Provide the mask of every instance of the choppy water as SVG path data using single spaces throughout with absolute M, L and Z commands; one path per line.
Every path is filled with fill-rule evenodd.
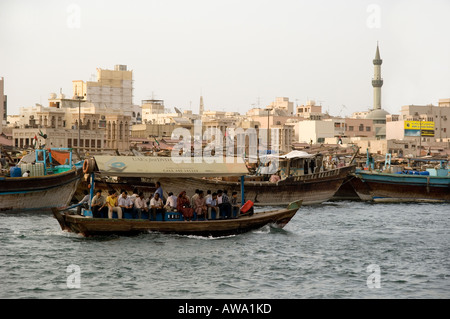
M 61 231 L 57 222 L 49 213 L 29 214 L 0 214 L 0 298 L 274 298 L 450 298 L 450 206 L 446 204 L 372 204 L 359 202 L 343 201 L 302 208 L 283 230 L 267 227 L 245 234 L 218 239 L 150 233 L 132 237 L 110 237 L 84 238 Z M 381 288 L 368 288 L 378 282 Z M 369 275 L 374 281 L 367 283 Z

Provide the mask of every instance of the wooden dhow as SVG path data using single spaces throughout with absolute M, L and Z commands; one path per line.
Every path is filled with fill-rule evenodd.
M 51 171 L 45 166 L 46 162 L 46 150 L 40 150 L 44 155 L 44 159 L 39 163 L 31 164 L 27 164 L 31 171 L 40 166 L 37 164 L 42 164 L 42 172 L 38 174 L 38 170 L 32 174 L 37 176 L 23 177 L 21 173 L 16 177 L 0 176 L 0 212 L 39 211 L 48 210 L 56 206 L 64 206 L 70 203 L 77 188 L 77 186 L 82 176 L 82 169 L 75 166 L 67 165 L 60 165 L 52 167 Z M 12 168 L 21 172 L 20 166 Z M 38 159 L 38 154 L 35 158 Z
M 297 212 L 301 205 L 301 201 L 291 203 L 284 209 L 263 212 L 240 216 L 232 219 L 206 220 L 185 222 L 181 220 L 155 221 L 140 219 L 124 219 L 90 218 L 63 212 L 56 208 L 53 208 L 54 215 L 63 230 L 79 234 L 85 237 L 103 235 L 135 235 L 140 233 L 153 232 L 157 232 L 169 234 L 189 235 L 215 237 L 235 235 L 258 229 L 266 225 L 270 225 L 279 228 L 283 228 Z
M 145 232 L 175 233 L 185 235 L 212 236 L 224 236 L 238 234 L 260 228 L 265 225 L 270 224 L 280 228 L 285 226 L 300 208 L 302 201 L 297 199 L 283 209 L 255 213 L 239 214 L 236 218 L 188 221 L 184 221 L 180 212 L 164 212 L 165 216 L 164 221 L 136 219 L 96 218 L 91 218 L 91 209 L 84 215 L 72 215 L 68 209 L 53 207 L 52 210 L 62 229 L 68 231 L 77 233 L 85 236 L 118 234 L 123 235 L 130 235 Z M 173 162 L 171 158 L 146 157 L 106 156 L 96 156 L 95 159 L 90 159 L 85 161 L 84 169 L 91 174 L 91 197 L 95 187 L 94 177 L 95 171 L 101 175 L 154 177 L 165 178 L 180 176 L 185 178 L 202 176 L 206 177 L 217 176 L 241 176 L 241 181 L 248 171 L 244 163 L 188 163 L 182 164 Z M 247 201 L 244 190 L 244 184 L 241 184 L 241 205 Z M 183 190 L 187 190 L 186 184 Z

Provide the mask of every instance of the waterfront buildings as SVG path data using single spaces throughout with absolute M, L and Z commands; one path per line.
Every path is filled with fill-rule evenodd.
M 85 152 L 99 152 L 107 150 L 113 150 L 124 151 L 129 149 L 129 137 L 132 123 L 136 122 L 138 118 L 132 103 L 132 71 L 126 71 L 126 66 L 116 66 L 114 70 L 107 70 L 97 69 L 98 77 L 96 82 L 73 81 L 73 98 L 67 98 L 62 92 L 58 95 L 51 93 L 48 100 L 48 106 L 37 104 L 33 107 L 21 107 L 19 117 L 11 118 L 13 129 L 13 145 L 20 148 L 32 147 L 36 145 L 46 145 L 46 147 L 70 147 Z

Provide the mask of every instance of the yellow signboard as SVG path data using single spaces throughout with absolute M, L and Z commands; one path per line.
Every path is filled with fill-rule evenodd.
M 435 126 L 433 121 L 404 121 L 405 136 L 418 136 L 416 137 L 423 136 L 434 137 Z
M 419 129 L 426 130 L 434 130 L 434 122 L 432 121 L 404 121 L 404 126 L 405 130 L 421 130 Z

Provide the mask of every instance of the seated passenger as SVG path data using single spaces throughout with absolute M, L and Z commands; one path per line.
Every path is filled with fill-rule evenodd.
M 140 192 L 135 200 L 133 209 L 135 210 L 135 214 L 137 214 L 137 218 L 140 219 L 142 218 L 142 212 L 147 212 L 149 211 L 147 203 L 144 197 L 144 196 L 143 192 Z
M 131 214 L 135 219 L 133 208 L 133 204 L 131 199 L 128 195 L 126 191 L 124 191 L 123 190 L 122 195 L 118 200 L 118 204 L 120 208 L 121 207 L 123 213 L 127 213 Z
M 232 208 L 228 197 L 226 191 L 218 190 L 217 199 L 218 197 L 218 206 L 220 209 L 222 219 L 223 218 L 230 218 L 231 216 L 231 212 Z
M 168 197 L 166 203 L 166 204 L 164 207 L 166 211 L 171 212 L 175 211 L 177 207 L 177 197 L 171 192 L 168 193 Z
M 195 204 L 195 200 L 198 198 L 199 194 L 199 189 L 197 189 L 196 188 L 195 193 L 191 198 L 190 203 L 191 206 L 194 210 L 194 212 L 196 208 Z
M 211 197 L 206 200 L 206 204 L 208 208 L 208 219 L 212 219 L 211 214 L 212 210 L 215 210 L 216 214 L 216 219 L 219 219 L 220 215 L 220 210 L 217 203 L 217 193 L 214 192 Z
M 106 198 L 106 202 L 108 207 L 108 218 L 112 220 L 113 212 L 117 212 L 118 218 L 118 219 L 122 219 L 122 211 L 121 207 L 118 206 L 118 196 L 116 191 L 112 190 L 110 190 L 109 193 L 110 195 Z
M 193 214 L 193 208 L 191 208 L 190 204 L 190 200 L 187 196 L 185 191 L 183 191 L 178 195 L 177 202 L 177 211 L 182 213 L 183 216 L 185 221 L 189 220 L 190 221 L 192 220 Z
M 152 214 L 153 220 L 156 220 L 156 215 L 158 212 L 162 214 L 162 219 L 164 222 L 165 218 L 165 214 L 164 205 L 162 200 L 158 192 L 155 192 L 153 197 L 150 202 L 150 207 Z
M 204 196 L 204 192 L 201 190 L 200 189 L 197 198 L 196 196 L 195 203 L 195 212 L 197 213 L 197 217 L 203 217 L 206 221 L 207 217 L 207 214 L 208 208 L 206 205 L 206 201 Z
M 102 196 L 101 191 L 102 190 L 96 190 L 96 195 L 92 198 L 92 202 L 91 206 L 94 219 L 95 218 L 103 218 L 107 215 L 108 209 L 108 207 L 104 196 Z

